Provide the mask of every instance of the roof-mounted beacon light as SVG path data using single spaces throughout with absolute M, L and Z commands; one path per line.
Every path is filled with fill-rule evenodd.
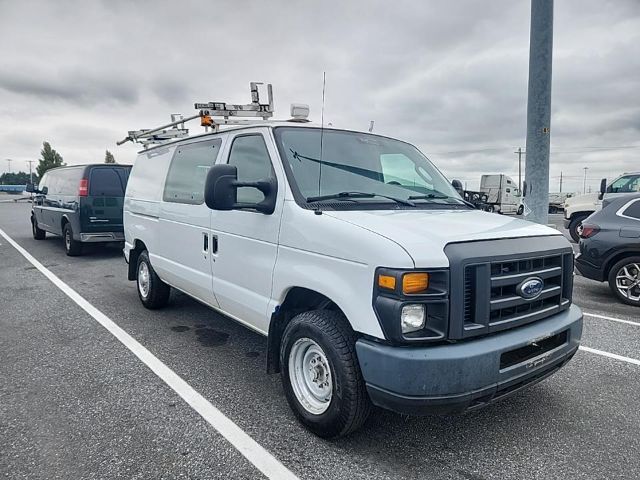
M 309 122 L 308 115 L 309 117 L 309 106 L 306 104 L 300 104 L 292 103 L 290 108 L 291 120 L 289 121 L 302 122 Z

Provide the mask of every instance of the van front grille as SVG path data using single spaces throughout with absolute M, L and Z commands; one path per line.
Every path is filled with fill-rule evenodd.
M 520 258 L 466 265 L 464 271 L 464 307 L 463 314 L 464 320 L 463 337 L 473 336 L 505 330 L 543 319 L 569 307 L 571 299 L 573 256 L 570 252 L 554 255 Z M 531 300 L 518 288 L 531 279 L 541 280 L 543 285 L 541 292 Z

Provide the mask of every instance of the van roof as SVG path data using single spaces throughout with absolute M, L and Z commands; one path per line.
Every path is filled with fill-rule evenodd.
M 114 163 L 110 164 L 104 163 L 90 163 L 92 164 L 87 164 L 67 165 L 48 169 L 45 173 L 61 170 L 73 168 L 88 167 L 101 167 L 99 166 L 108 167 L 119 167 L 130 168 L 133 166 L 129 164 L 124 164 Z
M 249 125 L 220 125 L 225 129 L 215 132 L 206 132 L 185 137 L 180 138 L 175 140 L 158 144 L 146 149 L 140 150 L 137 154 L 143 154 L 153 150 L 159 148 L 191 141 L 193 139 L 219 135 L 240 130 L 262 127 L 272 128 L 279 127 L 312 128 L 323 128 L 320 124 L 308 122 L 300 122 L 288 120 L 277 120 L 273 121 L 266 121 L 258 123 L 254 123 Z M 385 137 L 385 136 L 363 131 L 323 126 L 327 130 L 339 130 L 359 133 L 363 133 Z

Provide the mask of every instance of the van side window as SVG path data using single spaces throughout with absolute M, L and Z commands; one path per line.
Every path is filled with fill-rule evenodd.
M 208 170 L 215 162 L 221 146 L 221 139 L 179 146 L 176 149 L 167 174 L 163 196 L 165 202 L 193 204 L 202 204 L 204 200 L 204 187 Z
M 58 173 L 59 179 L 58 189 L 60 194 L 68 196 L 75 195 L 78 193 L 79 183 L 83 172 L 83 168 L 71 168 L 62 170 Z
M 124 196 L 125 184 L 115 168 L 110 168 L 98 167 L 91 170 L 89 185 L 90 190 L 88 195 L 95 196 L 120 197 Z
M 50 172 L 47 185 L 48 189 L 48 195 L 58 195 L 60 191 L 59 186 L 60 188 L 61 184 L 58 172 Z
M 48 189 L 48 182 L 49 184 L 48 178 L 49 180 L 49 175 L 46 173 L 45 173 L 40 180 L 38 184 L 38 188 L 41 192 L 45 185 Z
M 237 166 L 238 180 L 244 182 L 251 182 L 275 177 L 275 173 L 273 169 L 268 151 L 262 135 L 258 134 L 238 136 L 234 139 L 229 156 L 228 164 Z M 237 202 L 257 203 L 264 200 L 264 196 L 259 190 L 252 188 L 240 188 L 237 192 Z

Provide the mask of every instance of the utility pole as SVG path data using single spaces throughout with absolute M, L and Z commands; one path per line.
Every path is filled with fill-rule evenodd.
M 550 127 L 553 37 L 553 0 L 531 0 L 531 20 L 528 88 L 526 153 L 527 157 L 525 166 L 526 192 L 524 216 L 526 220 L 542 224 L 548 224 L 549 163 L 550 141 Z
M 586 190 L 586 183 L 587 171 L 589 167 L 583 167 L 584 172 L 583 187 L 583 194 L 587 193 Z
M 518 150 L 514 153 L 518 154 L 518 187 L 520 191 L 521 193 L 522 191 L 522 155 L 526 152 L 523 152 L 521 147 L 518 147 Z
M 25 162 L 29 164 L 29 171 L 30 179 L 30 183 L 33 184 L 32 166 L 32 164 L 36 161 L 32 160 L 28 160 Z
M 559 192 L 562 193 L 563 174 L 561 170 L 560 177 L 560 179 Z
M 8 162 L 8 173 L 11 173 L 11 162 L 14 160 L 6 158 L 8 159 L 5 160 Z

